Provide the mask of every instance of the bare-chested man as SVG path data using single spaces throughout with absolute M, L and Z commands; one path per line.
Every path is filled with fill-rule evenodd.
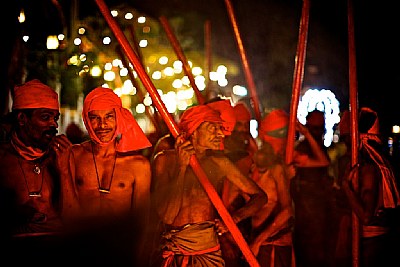
M 14 88 L 11 118 L 12 124 L 10 135 L 10 140 L 0 145 L 0 241 L 2 245 L 1 260 L 7 262 L 6 257 L 10 257 L 16 265 L 20 263 L 34 265 L 33 259 L 37 259 L 44 254 L 48 255 L 45 259 L 41 258 L 40 262 L 45 266 L 61 252 L 58 246 L 63 228 L 61 217 L 60 188 L 60 182 L 58 164 L 66 160 L 64 152 L 69 142 L 65 135 L 56 136 L 60 114 L 59 109 L 58 95 L 52 88 L 35 79 L 27 82 Z
M 395 237 L 393 227 L 397 227 L 392 217 L 400 205 L 400 192 L 394 175 L 393 168 L 384 149 L 383 143 L 381 140 L 380 127 L 377 113 L 369 107 L 361 107 L 359 113 L 359 121 L 358 125 L 359 133 L 359 139 L 358 161 L 356 165 L 351 168 L 349 163 L 345 178 L 342 182 L 343 189 L 349 201 L 350 207 L 357 217 L 360 224 L 360 267 L 397 266 L 399 244 Z
M 267 196 L 253 181 L 242 174 L 229 159 L 219 152 L 224 135 L 221 127 L 223 122 L 218 113 L 206 105 L 200 105 L 188 109 L 183 114 L 179 123 L 182 134 L 177 138 L 175 150 L 168 150 L 158 154 L 154 161 L 154 174 L 155 190 L 154 195 L 158 213 L 165 226 L 165 232 L 163 236 L 163 257 L 167 266 L 182 266 L 186 264 L 190 266 L 224 266 L 224 262 L 219 245 L 217 233 L 222 234 L 228 230 L 220 220 L 216 210 L 189 163 L 190 157 L 195 155 L 208 178 L 220 195 L 224 181 L 228 179 L 250 197 L 249 203 L 232 213 L 233 220 L 237 223 L 250 216 L 267 202 Z
M 95 254 L 92 261 L 90 254 L 85 256 L 92 265 L 97 260 L 102 264 L 108 262 L 112 264 L 129 264 L 126 260 L 133 251 L 133 245 L 144 244 L 143 240 L 148 220 L 148 212 L 150 205 L 150 191 L 151 173 L 149 160 L 140 153 L 141 149 L 152 146 L 128 109 L 122 107 L 121 99 L 109 88 L 98 87 L 91 91 L 85 98 L 82 115 L 90 139 L 80 144 L 73 145 L 70 160 L 72 179 L 76 189 L 79 207 L 70 212 L 75 215 L 83 229 L 79 229 L 84 234 L 93 229 L 96 238 L 89 242 L 95 247 L 87 250 Z M 137 247 L 140 256 L 144 256 L 143 247 Z

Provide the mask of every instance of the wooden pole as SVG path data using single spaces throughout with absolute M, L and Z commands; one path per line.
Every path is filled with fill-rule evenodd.
M 225 0 L 225 2 L 230 20 L 235 36 L 236 41 L 240 56 L 246 80 L 250 90 L 250 99 L 252 103 L 253 109 L 255 113 L 256 120 L 260 123 L 261 119 L 260 105 L 258 96 L 256 88 L 251 70 L 248 62 L 247 57 L 242 41 L 240 33 L 234 13 L 232 5 L 230 0 Z
M 174 50 L 178 58 L 182 63 L 183 65 L 183 69 L 185 73 L 188 77 L 191 85 L 196 95 L 199 104 L 204 104 L 205 100 L 203 96 L 197 86 L 194 78 L 189 64 L 178 41 L 171 28 L 166 17 L 162 16 L 159 19 Z
M 288 164 L 292 163 L 293 158 L 295 135 L 295 131 L 297 119 L 297 114 L 298 106 L 300 95 L 301 88 L 303 83 L 304 71 L 305 60 L 307 48 L 308 28 L 309 24 L 309 20 L 310 4 L 309 0 L 303 0 L 302 13 L 300 22 L 299 33 L 299 38 L 296 55 L 295 62 L 295 69 L 293 78 L 292 91 L 291 104 L 289 117 L 289 121 L 285 161 Z
M 156 106 L 169 129 L 171 133 L 175 138 L 180 134 L 179 129 L 162 101 L 155 87 L 129 43 L 123 32 L 111 15 L 110 11 L 103 0 L 95 0 L 102 14 L 128 58 L 134 67 L 143 84 L 148 91 L 152 99 L 155 106 Z M 227 210 L 215 189 L 208 179 L 198 160 L 194 154 L 190 159 L 190 165 L 210 198 L 210 200 L 213 204 L 232 235 L 238 246 L 241 250 L 250 267 L 258 267 L 260 266 L 239 229 Z
M 205 94 L 206 96 L 210 94 L 210 82 L 211 84 L 210 77 L 210 72 L 212 69 L 212 51 L 211 46 L 212 48 L 211 41 L 211 24 L 210 20 L 205 21 L 204 29 L 205 49 L 205 63 L 206 83 L 206 92 Z
M 352 166 L 356 165 L 358 161 L 358 144 L 359 140 L 358 135 L 358 97 L 356 65 L 356 56 L 355 43 L 354 28 L 353 9 L 353 5 L 352 0 L 348 0 L 348 36 L 349 70 L 349 85 L 350 107 L 350 115 L 351 144 L 351 162 Z M 359 253 L 360 239 L 360 226 L 359 219 L 353 211 L 352 216 L 352 267 L 359 267 L 359 259 L 360 251 Z M 358 173 L 356 173 L 356 181 L 358 181 Z M 358 184 L 354 188 L 357 192 L 358 188 Z

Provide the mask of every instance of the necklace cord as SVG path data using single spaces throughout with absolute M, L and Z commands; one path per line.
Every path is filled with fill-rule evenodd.
M 44 172 L 40 171 L 40 165 L 38 166 L 37 167 L 35 163 L 34 171 L 35 175 L 36 173 L 37 175 L 41 173 L 41 182 L 40 187 L 38 191 L 30 191 L 29 184 L 26 177 L 25 172 L 22 166 L 22 164 L 20 160 L 20 158 L 18 158 L 18 163 L 24 178 L 25 184 L 30 198 L 31 197 L 41 197 L 41 195 L 43 184 L 44 176 L 43 178 L 43 173 Z
M 113 178 L 114 176 L 114 172 L 116 164 L 117 153 L 115 153 L 114 161 L 112 171 L 110 180 L 108 188 L 103 187 L 99 177 L 98 170 L 94 153 L 94 146 L 92 141 L 91 143 L 92 155 L 95 168 L 97 181 L 98 183 L 98 189 L 100 193 L 108 193 L 109 195 L 111 187 Z

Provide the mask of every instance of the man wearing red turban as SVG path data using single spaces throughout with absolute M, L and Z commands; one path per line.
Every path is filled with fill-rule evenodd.
M 117 248 L 122 251 L 127 251 L 121 246 L 132 245 L 133 240 L 128 240 L 134 233 L 138 237 L 134 244 L 139 244 L 136 262 L 145 261 L 146 251 L 143 244 L 147 229 L 150 204 L 150 190 L 151 174 L 149 160 L 141 154 L 140 150 L 152 146 L 128 109 L 122 107 L 121 99 L 109 88 L 98 87 L 92 90 L 85 98 L 82 112 L 83 120 L 89 135 L 90 139 L 80 144 L 73 145 L 70 160 L 71 183 L 76 187 L 76 197 L 78 204 L 70 213 L 72 221 L 85 222 L 85 224 L 80 223 L 76 225 L 90 231 L 95 224 L 100 232 L 95 234 L 102 235 L 104 230 L 118 235 L 120 239 L 113 237 L 103 242 L 106 247 L 113 251 Z M 104 258 L 104 262 L 113 262 L 118 259 L 113 258 Z M 97 244 L 93 243 L 93 250 L 100 249 Z M 127 252 L 123 260 L 131 259 Z
M 60 179 L 58 166 L 66 161 L 67 149 L 70 144 L 65 135 L 57 135 L 58 121 L 60 115 L 58 97 L 57 93 L 50 87 L 35 79 L 20 85 L 15 86 L 12 96 L 12 113 L 8 114 L 11 119 L 11 130 L 8 141 L 0 143 L 0 212 L 2 217 L 0 221 L 0 242 L 4 250 L 2 255 L 9 257 L 16 264 L 28 265 L 32 263 L 31 260 L 45 253 L 49 255 L 46 260 L 56 260 L 62 251 L 57 245 L 59 241 L 59 235 L 64 230 L 61 218 L 60 197 Z
M 249 196 L 249 201 L 239 210 L 232 213 L 232 219 L 237 223 L 248 217 L 266 203 L 267 197 L 258 186 L 250 179 L 242 174 L 231 161 L 220 152 L 220 145 L 224 137 L 223 128 L 223 121 L 218 112 L 207 105 L 199 105 L 187 109 L 182 115 L 178 124 L 182 134 L 176 138 L 175 150 L 167 150 L 157 154 L 154 160 L 154 189 L 155 203 L 159 216 L 163 222 L 165 231 L 162 235 L 163 261 L 163 266 L 188 266 L 195 261 L 197 266 L 225 266 L 220 247 L 218 236 L 227 232 L 226 226 L 222 223 L 212 202 L 189 163 L 191 158 L 194 154 L 215 190 L 221 194 L 223 184 L 226 179 L 237 185 L 243 194 Z

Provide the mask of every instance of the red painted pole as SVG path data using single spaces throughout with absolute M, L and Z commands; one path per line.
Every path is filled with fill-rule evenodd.
M 349 85 L 350 107 L 350 114 L 351 122 L 350 126 L 351 132 L 351 162 L 352 166 L 356 165 L 358 161 L 358 144 L 359 140 L 358 135 L 358 97 L 357 95 L 358 91 L 357 86 L 356 63 L 355 41 L 354 32 L 353 7 L 352 0 L 348 0 L 348 31 L 349 75 Z M 359 219 L 353 211 L 352 216 L 352 267 L 359 267 L 359 257 L 360 253 L 359 251 L 360 241 L 360 226 Z M 358 185 L 356 185 L 355 190 L 358 190 Z M 358 177 L 355 179 L 358 180 Z
M 296 55 L 295 62 L 295 69 L 293 79 L 292 89 L 291 108 L 290 108 L 288 133 L 286 151 L 286 158 L 285 160 L 287 164 L 291 163 L 293 159 L 294 146 L 295 136 L 295 127 L 297 119 L 297 114 L 298 106 L 300 95 L 301 88 L 303 83 L 305 61 L 307 44 L 308 32 L 309 20 L 310 4 L 309 0 L 303 0 L 302 12 L 299 30 L 299 38 Z
M 212 69 L 212 62 L 211 35 L 211 23 L 208 19 L 205 23 L 204 28 L 205 49 L 205 70 L 207 82 L 206 85 L 206 92 L 205 94 L 206 96 L 210 94 L 210 72 Z
M 119 27 L 111 15 L 110 11 L 103 0 L 95 0 L 102 14 L 128 58 L 133 65 L 137 73 L 143 84 L 148 91 L 152 99 L 154 104 L 157 108 L 173 136 L 176 137 L 179 135 L 179 129 L 171 116 L 168 112 L 157 91 L 143 67 L 141 63 L 128 41 L 123 32 Z M 241 250 L 250 267 L 258 267 L 260 266 L 239 229 L 228 212 L 213 185 L 209 181 L 206 174 L 197 160 L 196 156 L 192 156 L 190 160 L 190 165 L 198 178 L 216 209 L 232 235 L 238 246 Z
M 184 71 L 185 73 L 188 77 L 191 85 L 196 95 L 199 104 L 204 104 L 205 100 L 203 96 L 195 83 L 195 79 L 194 78 L 189 64 L 178 41 L 171 28 L 169 24 L 167 19 L 163 16 L 162 15 L 159 19 L 174 50 L 179 60 L 182 62 Z
M 232 27 L 234 32 L 237 45 L 241 59 L 244 72 L 246 80 L 250 90 L 252 103 L 255 114 L 256 119 L 259 123 L 261 121 L 261 117 L 260 106 L 256 88 L 252 74 L 249 65 L 240 34 L 240 32 L 237 24 L 232 5 L 230 0 L 225 0 L 225 2 Z

